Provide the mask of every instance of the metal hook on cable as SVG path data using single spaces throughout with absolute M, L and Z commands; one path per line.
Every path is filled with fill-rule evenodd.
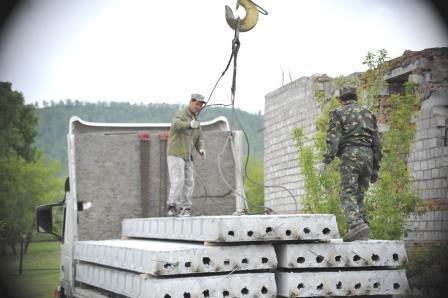
M 257 4 L 250 0 L 238 0 L 236 7 L 237 10 L 240 4 L 244 8 L 246 12 L 246 16 L 240 21 L 240 25 L 239 32 L 246 32 L 252 29 L 257 24 L 258 18 L 258 14 L 259 12 L 264 15 L 268 14 L 266 10 L 261 7 Z M 226 5 L 225 8 L 225 14 L 226 20 L 229 26 L 234 30 L 236 30 L 238 21 L 235 17 L 231 8 Z

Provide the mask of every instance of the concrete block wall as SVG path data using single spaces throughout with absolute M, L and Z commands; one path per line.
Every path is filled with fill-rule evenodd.
M 405 240 L 409 243 L 416 243 L 442 241 L 448 241 L 448 211 L 444 210 L 431 211 L 426 212 L 421 215 L 416 215 L 410 216 L 408 222 L 408 226 L 410 230 L 406 235 Z
M 320 112 L 319 106 L 314 98 L 313 78 L 309 77 L 302 77 L 266 95 L 265 100 L 265 113 L 264 118 L 265 124 L 264 147 L 264 162 L 265 184 L 286 187 L 293 193 L 297 201 L 297 208 L 301 210 L 300 199 L 305 194 L 304 183 L 304 179 L 300 173 L 300 169 L 297 157 L 297 151 L 292 136 L 293 129 L 297 127 L 303 127 L 306 135 L 311 136 L 315 133 L 315 121 Z M 287 191 L 279 188 L 265 188 L 265 206 L 273 209 L 274 211 L 284 213 L 292 213 L 296 212 L 296 206 L 292 197 Z
M 440 111 L 445 110 L 443 115 L 435 115 L 433 112 L 435 107 L 430 104 L 437 102 L 431 98 L 424 102 L 418 116 L 416 123 L 416 129 L 415 140 L 412 146 L 410 155 L 408 159 L 408 165 L 414 178 L 421 199 L 448 198 L 448 146 L 444 145 L 445 123 L 448 119 L 448 109 L 440 107 Z M 448 105 L 448 96 L 446 98 Z
M 414 185 L 420 196 L 427 211 L 419 216 L 414 216 L 410 217 L 408 222 L 410 231 L 405 239 L 414 242 L 419 242 L 448 241 L 448 146 L 445 145 L 445 132 L 448 121 L 448 92 L 439 92 L 424 101 L 416 120 L 416 131 L 415 140 L 412 146 L 408 161 L 408 167 L 414 179 Z

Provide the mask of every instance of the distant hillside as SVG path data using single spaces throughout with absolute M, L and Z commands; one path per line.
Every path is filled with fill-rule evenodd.
M 94 122 L 120 122 L 124 123 L 141 122 L 151 123 L 170 122 L 173 115 L 179 109 L 179 105 L 173 104 L 151 104 L 107 103 L 102 102 L 94 103 L 67 100 L 56 103 L 44 103 L 43 107 L 37 108 L 37 114 L 39 119 L 37 144 L 49 158 L 60 160 L 65 175 L 67 172 L 67 156 L 66 137 L 68 130 L 69 120 L 71 116 L 77 116 L 84 120 Z M 250 154 L 261 158 L 263 154 L 263 115 L 259 114 L 253 114 L 237 109 L 236 112 L 250 140 Z M 230 122 L 231 114 L 231 109 L 222 107 L 210 107 L 201 112 L 200 117 L 200 121 L 207 121 L 215 118 L 219 116 L 225 116 Z M 240 128 L 238 124 L 234 122 L 232 129 L 240 130 Z

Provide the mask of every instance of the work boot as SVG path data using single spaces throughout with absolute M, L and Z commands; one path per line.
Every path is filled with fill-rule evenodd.
M 350 228 L 347 234 L 344 236 L 343 241 L 345 242 L 349 242 L 357 240 L 368 240 L 369 238 L 369 227 L 366 223 L 362 223 Z
M 190 208 L 182 208 L 179 214 L 180 217 L 187 217 L 191 216 L 191 212 Z
M 167 211 L 166 215 L 169 217 L 173 217 L 177 216 L 177 212 L 176 207 L 172 205 L 168 205 Z

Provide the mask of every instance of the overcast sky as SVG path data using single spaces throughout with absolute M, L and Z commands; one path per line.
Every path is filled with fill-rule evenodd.
M 22 92 L 29 103 L 53 100 L 75 99 L 87 101 L 109 101 L 186 103 L 191 93 L 199 92 L 207 96 L 224 67 L 229 56 L 233 33 L 224 20 L 224 5 L 235 6 L 236 0 L 173 0 L 169 1 L 127 0 L 31 0 L 21 4 L 3 28 L 0 43 L 0 81 L 12 81 L 14 89 Z M 264 95 L 282 85 L 282 67 L 285 72 L 285 84 L 290 81 L 289 72 L 293 79 L 318 73 L 324 73 L 333 76 L 366 70 L 362 62 L 367 52 L 386 48 L 391 58 L 399 56 L 406 50 L 421 50 L 431 47 L 448 46 L 448 31 L 438 13 L 429 2 L 421 0 L 257 0 L 256 2 L 269 12 L 268 16 L 260 15 L 258 24 L 254 29 L 240 35 L 241 45 L 238 61 L 238 75 L 236 107 L 252 112 L 264 111 Z M 230 70 L 217 89 L 211 103 L 230 103 Z M 244 17 L 244 10 L 240 8 L 237 14 Z

